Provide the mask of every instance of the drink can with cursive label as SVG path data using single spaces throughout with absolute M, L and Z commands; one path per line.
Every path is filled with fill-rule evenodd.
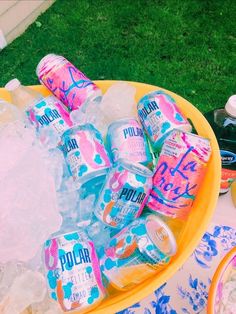
M 101 192 L 95 208 L 95 214 L 99 220 L 111 227 L 114 228 L 120 229 L 136 218 L 140 216 L 144 206 L 147 200 L 152 187 L 152 177 L 153 173 L 146 167 L 138 163 L 131 163 L 129 160 L 119 159 L 117 165 L 112 167 L 107 175 L 106 180 Z
M 177 245 L 173 234 L 166 224 L 159 218 L 156 215 L 150 214 L 137 219 L 120 231 L 119 233 L 112 237 L 108 245 L 100 251 L 100 263 L 102 272 L 112 286 L 119 290 L 127 290 L 140 283 L 151 276 L 156 276 L 157 272 L 163 269 L 170 261 L 171 257 L 175 254 Z
M 166 139 L 162 148 L 156 168 L 156 171 L 153 178 L 153 187 L 147 203 L 148 208 L 163 215 L 174 218 L 178 218 L 182 220 L 186 220 L 201 183 L 203 181 L 207 166 L 207 164 L 211 154 L 211 148 L 209 140 L 200 136 L 174 129 Z
M 72 111 L 77 109 L 84 105 L 90 101 L 95 101 L 100 102 L 102 93 L 100 89 L 78 69 L 64 57 L 54 54 L 48 54 L 40 61 L 36 69 L 36 73 L 41 83 L 45 85 L 59 100 L 61 100 L 68 109 Z
M 133 118 L 125 118 L 114 122 L 110 125 L 108 129 L 107 140 L 110 150 L 113 162 L 117 162 L 118 159 L 123 158 L 130 160 L 132 162 L 138 162 L 148 166 L 151 162 L 151 156 L 148 145 L 146 137 L 142 128 L 139 124 L 137 120 Z
M 105 148 L 102 137 L 98 130 L 90 124 L 81 125 L 75 126 L 64 132 L 61 138 L 61 143 L 60 147 L 63 152 L 67 165 L 75 183 L 78 187 L 93 178 L 98 177 L 104 178 L 111 164 L 110 160 Z
M 105 291 L 102 282 L 99 263 L 93 242 L 92 242 L 82 230 L 57 236 L 46 241 L 44 247 L 44 262 L 46 275 L 50 296 L 59 303 L 63 311 L 80 310 L 90 310 L 98 305 L 105 298 Z
M 169 95 L 163 91 L 157 90 L 143 96 L 139 101 L 137 106 L 139 118 L 149 138 L 154 149 L 161 149 L 164 140 L 173 129 L 180 129 L 184 131 L 191 132 L 192 128 L 189 122 L 184 116 L 178 107 L 174 99 Z

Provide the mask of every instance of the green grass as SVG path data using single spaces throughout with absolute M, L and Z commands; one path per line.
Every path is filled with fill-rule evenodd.
M 131 0 L 99 0 L 95 1 L 77 0 L 57 0 L 55 4 L 37 19 L 37 22 L 32 24 L 22 36 L 18 38 L 0 53 L 0 86 L 4 86 L 7 81 L 14 77 L 18 77 L 24 84 L 37 84 L 37 78 L 35 74 L 36 65 L 43 56 L 52 52 L 63 55 L 69 59 L 89 77 L 93 79 L 112 79 L 138 81 L 157 85 L 173 91 L 183 96 L 204 112 L 210 109 L 223 106 L 230 95 L 236 92 L 235 83 L 236 57 L 235 24 L 236 2 L 227 0 L 214 0 L 210 1 L 198 0 L 169 0 L 165 1 Z

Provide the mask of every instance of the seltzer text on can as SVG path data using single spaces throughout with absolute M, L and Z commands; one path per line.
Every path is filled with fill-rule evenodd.
M 142 128 L 138 122 L 135 118 L 125 118 L 114 122 L 109 126 L 107 136 L 107 141 L 112 159 L 114 163 L 121 158 L 130 160 L 132 162 L 138 162 L 143 164 L 147 166 L 151 165 L 151 161 L 152 161 L 150 152 L 146 137 Z
M 104 145 L 102 137 L 98 130 L 90 124 L 81 125 L 75 126 L 64 132 L 61 138 L 61 143 L 60 147 L 63 152 L 67 165 L 75 183 L 78 187 L 93 178 L 100 176 L 101 178 L 105 176 L 108 170 L 111 166 L 111 163 L 107 152 Z
M 178 107 L 174 99 L 169 95 L 161 90 L 157 90 L 149 93 L 142 97 L 139 101 L 137 106 L 139 119 L 149 138 L 153 147 L 160 150 L 164 140 L 169 133 L 174 129 L 180 129 L 187 132 L 191 132 L 192 126 L 184 116 Z
M 108 173 L 103 187 L 98 200 L 96 204 L 94 212 L 98 219 L 109 226 L 113 228 L 121 229 L 123 227 L 133 220 L 140 216 L 144 206 L 148 198 L 150 191 L 152 188 L 152 177 L 153 173 L 149 169 L 142 165 L 137 163 L 132 163 L 128 160 L 124 159 L 119 159 L 117 164 L 113 166 Z
M 200 136 L 178 130 L 173 130 L 166 139 L 162 148 L 156 168 L 156 171 L 153 178 L 153 188 L 150 194 L 147 205 L 149 209 L 164 215 L 183 220 L 186 220 L 191 209 L 194 200 L 196 196 L 201 183 L 203 181 L 207 167 L 207 164 L 211 154 L 211 148 L 209 140 Z
M 100 102 L 102 93 L 98 86 L 89 79 L 86 76 L 64 57 L 54 54 L 48 54 L 40 61 L 36 69 L 36 73 L 41 83 L 47 87 L 60 101 L 62 101 L 67 108 L 72 111 L 77 109 L 86 104 L 87 102 L 91 101 Z
M 80 230 L 54 237 L 46 241 L 44 247 L 44 264 L 50 297 L 57 301 L 60 305 L 63 311 L 80 310 L 83 312 L 91 309 L 97 306 L 105 298 L 105 290 L 102 283 L 100 268 L 94 245 L 93 243 L 82 230 Z
M 155 276 L 157 272 L 163 269 L 169 262 L 172 256 L 175 254 L 177 245 L 173 234 L 167 225 L 159 218 L 155 215 L 151 214 L 138 218 L 119 232 L 119 233 L 112 237 L 108 245 L 100 253 L 101 257 L 100 262 L 102 272 L 112 286 L 119 290 L 127 290 L 147 279 L 149 276 Z

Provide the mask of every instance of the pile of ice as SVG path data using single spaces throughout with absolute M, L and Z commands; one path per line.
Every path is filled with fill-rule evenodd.
M 101 186 L 84 185 L 80 190 L 75 190 L 62 153 L 56 147 L 58 140 L 58 136 L 49 129 L 45 128 L 40 134 L 36 135 L 34 129 L 25 126 L 25 122 L 21 114 L 15 112 L 13 121 L 2 124 L 1 115 L 6 112 L 0 110 L 0 199 L 1 203 L 0 216 L 0 314 L 9 314 L 29 313 L 40 314 L 56 314 L 61 312 L 57 304 L 48 297 L 46 280 L 44 276 L 42 258 L 42 250 L 43 244 L 53 233 L 64 230 L 72 224 L 79 226 L 87 226 L 91 235 L 96 241 L 95 245 L 101 246 L 110 234 L 100 222 L 93 221 L 93 206 Z M 125 83 L 120 82 L 112 86 L 103 97 L 102 101 L 93 114 L 92 107 L 84 112 L 84 116 L 78 119 L 89 119 L 105 135 L 110 122 L 118 119 L 135 116 L 133 107 L 134 102 L 135 88 Z

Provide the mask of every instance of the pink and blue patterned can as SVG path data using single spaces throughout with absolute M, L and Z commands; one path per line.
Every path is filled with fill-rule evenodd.
M 209 160 L 211 153 L 211 147 L 208 139 L 190 133 L 186 133 L 180 130 L 173 130 L 166 139 L 162 148 L 156 168 L 156 171 L 153 178 L 153 188 L 150 194 L 147 204 L 148 208 L 165 216 L 186 220 L 205 174 L 208 160 Z
M 51 298 L 57 301 L 60 305 L 63 311 L 80 310 L 84 312 L 90 310 L 98 305 L 104 298 L 106 293 L 102 281 L 99 263 L 93 242 L 92 242 L 82 230 L 58 236 L 47 240 L 44 246 L 44 262 L 49 291 Z
M 68 111 L 65 109 L 63 104 L 54 96 L 49 96 L 44 98 L 26 110 L 27 117 L 36 128 L 38 130 L 43 127 L 47 126 L 53 129 L 60 135 L 61 135 L 68 129 L 72 126 L 72 122 L 70 119 Z
M 157 272 L 163 269 L 170 261 L 171 257 L 175 254 L 177 245 L 173 234 L 169 228 L 161 219 L 154 215 L 146 215 L 137 219 L 130 224 L 113 237 L 105 248 L 100 251 L 100 263 L 102 272 L 112 286 L 119 290 L 127 290 L 147 279 L 149 276 L 156 276 Z
M 132 162 L 138 162 L 150 167 L 152 161 L 150 152 L 146 137 L 142 128 L 139 124 L 137 120 L 133 118 L 126 118 L 114 122 L 108 127 L 107 141 L 110 151 L 112 160 L 114 163 L 121 158 L 130 160 Z
M 80 186 L 82 184 L 86 182 L 95 177 L 101 177 L 101 180 L 106 175 L 108 170 L 112 166 L 107 152 L 105 148 L 101 134 L 90 124 L 81 125 L 75 126 L 65 132 L 64 133 L 61 138 L 61 143 L 60 147 L 63 152 L 64 156 L 70 172 L 76 185 Z
M 152 177 L 153 173 L 147 168 L 140 164 L 136 163 L 131 163 L 128 160 L 120 159 L 117 164 L 118 165 L 113 166 L 107 175 L 105 183 L 100 193 L 99 199 L 96 204 L 94 213 L 98 219 L 107 225 L 113 228 L 120 229 L 141 215 L 144 206 L 147 200 L 152 187 Z
M 84 105 L 87 102 L 91 101 L 95 101 L 100 102 L 102 93 L 101 91 L 96 84 L 95 84 L 89 79 L 79 70 L 65 58 L 61 56 L 53 54 L 48 54 L 40 61 L 36 69 L 36 73 L 41 83 L 45 85 L 58 99 L 62 101 L 67 108 L 72 111 L 77 109 Z
M 162 91 L 153 91 L 140 99 L 137 106 L 139 118 L 151 142 L 152 146 L 156 149 L 160 149 L 162 145 L 164 140 L 173 129 L 180 129 L 187 132 L 191 132 L 192 128 L 191 125 L 185 117 L 177 106 L 175 100 L 171 96 L 166 93 Z

